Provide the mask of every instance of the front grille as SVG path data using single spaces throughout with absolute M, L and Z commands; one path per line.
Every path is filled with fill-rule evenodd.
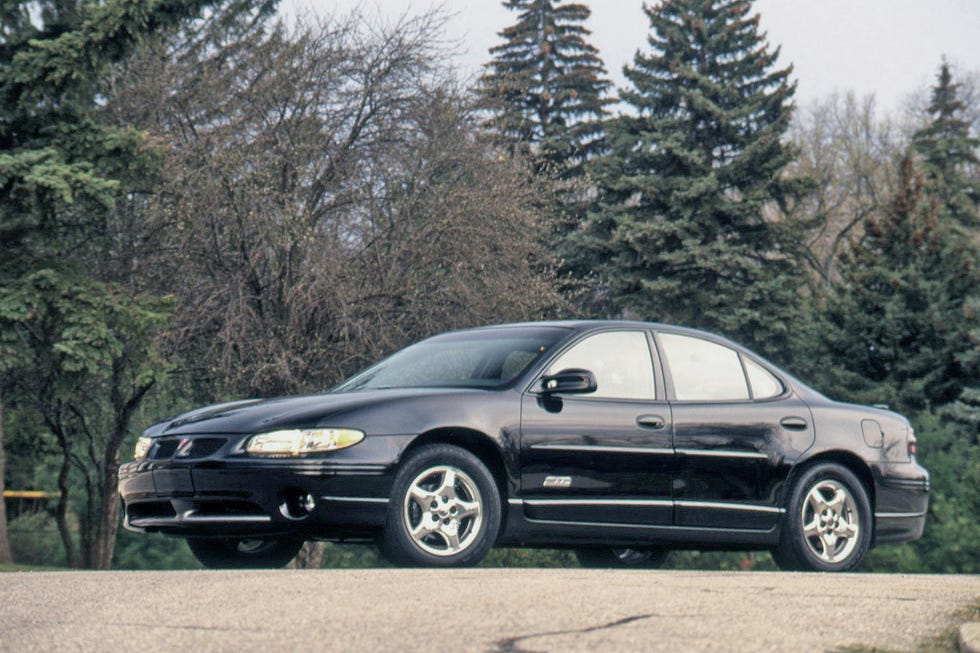
M 201 458 L 209 456 L 215 453 L 224 445 L 227 440 L 226 438 L 196 438 L 192 443 L 186 454 L 186 458 Z
M 153 460 L 168 460 L 174 457 L 180 448 L 180 454 L 176 455 L 178 460 L 189 459 L 199 459 L 212 455 L 222 448 L 229 438 L 217 437 L 180 437 L 178 438 L 167 438 L 159 440 L 156 446 L 150 453 L 149 458 Z

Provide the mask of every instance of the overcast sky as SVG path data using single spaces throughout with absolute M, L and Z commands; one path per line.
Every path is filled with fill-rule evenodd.
M 963 70 L 980 71 L 980 0 L 756 0 L 754 7 L 772 46 L 781 46 L 780 66 L 792 63 L 798 84 L 797 101 L 804 105 L 837 91 L 853 90 L 861 96 L 874 93 L 882 111 L 894 110 L 911 93 L 932 84 L 942 56 Z M 304 7 L 322 15 L 346 14 L 358 6 L 370 16 L 379 14 L 391 21 L 407 12 L 422 11 L 434 6 L 443 6 L 452 16 L 447 26 L 447 39 L 460 42 L 458 66 L 465 74 L 477 74 L 481 65 L 489 60 L 488 48 L 501 42 L 496 32 L 516 21 L 516 14 L 503 8 L 498 0 L 284 0 L 283 9 L 288 13 Z M 623 85 L 622 66 L 631 61 L 636 49 L 647 49 L 648 22 L 641 9 L 642 0 L 584 0 L 593 11 L 587 26 L 592 32 L 591 43 L 598 48 L 617 87 Z

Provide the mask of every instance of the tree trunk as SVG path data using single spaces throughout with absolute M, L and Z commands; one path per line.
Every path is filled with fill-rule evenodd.
M 68 513 L 69 488 L 68 484 L 71 462 L 71 446 L 64 432 L 60 431 L 56 435 L 62 450 L 63 458 L 57 479 L 57 483 L 60 495 L 56 510 L 56 522 L 66 555 L 68 566 L 72 568 L 79 568 L 78 553 L 74 544 L 67 517 Z
M 2 396 L 0 396 L 0 564 L 13 562 L 13 558 L 8 539 L 5 503 L 2 498 L 2 494 L 5 487 L 5 464 L 4 441 L 3 418 L 3 405 Z
M 69 472 L 69 462 L 64 459 L 58 477 L 58 486 L 60 495 L 56 510 L 56 522 L 66 554 L 68 566 L 72 568 L 79 568 L 78 557 L 67 518 L 69 490 L 67 481 Z
M 96 509 L 96 496 L 97 488 L 94 481 L 90 478 L 87 471 L 83 469 L 83 475 L 85 479 L 85 506 L 84 515 L 79 524 L 79 537 L 80 567 L 87 569 L 94 569 L 94 549 L 93 544 L 95 525 L 97 520 Z
M 104 570 L 111 569 L 115 543 L 119 526 L 120 504 L 117 487 L 120 462 L 120 450 L 130 426 L 132 415 L 155 383 L 151 381 L 135 388 L 131 395 L 125 397 L 120 389 L 122 376 L 121 361 L 117 361 L 114 365 L 111 399 L 115 414 L 115 424 L 111 436 L 107 442 L 100 465 L 100 477 L 95 492 L 99 500 L 99 508 L 97 512 L 97 523 L 93 524 L 94 528 L 91 559 L 93 568 Z
M 101 502 L 94 543 L 93 568 L 107 570 L 111 568 L 115 542 L 119 524 L 120 502 L 117 489 L 117 483 L 119 464 L 119 453 L 117 449 L 114 453 L 107 451 L 104 466 L 104 473 L 101 486 L 98 490 Z

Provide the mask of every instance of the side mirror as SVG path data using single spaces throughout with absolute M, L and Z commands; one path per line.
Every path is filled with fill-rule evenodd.
M 569 368 L 561 371 L 553 375 L 545 376 L 541 379 L 541 393 L 546 396 L 557 394 L 585 394 L 597 391 L 597 382 L 594 374 L 589 370 L 574 368 Z

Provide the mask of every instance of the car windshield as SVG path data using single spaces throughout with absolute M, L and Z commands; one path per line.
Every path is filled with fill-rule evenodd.
M 332 390 L 338 392 L 379 389 L 421 387 L 460 387 L 493 388 L 505 386 L 525 372 L 569 333 L 568 329 L 556 327 L 507 327 L 496 329 L 484 329 L 439 335 L 410 346 L 357 374 Z

